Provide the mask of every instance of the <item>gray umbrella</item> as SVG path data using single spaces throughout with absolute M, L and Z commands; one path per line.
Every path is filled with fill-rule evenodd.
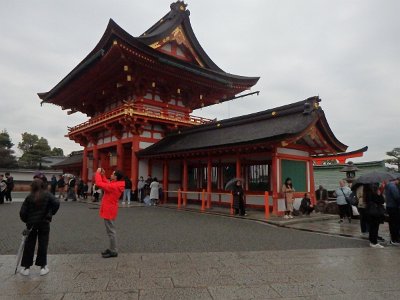
M 353 185 L 360 184 L 370 184 L 379 183 L 396 179 L 396 177 L 394 173 L 386 172 L 381 172 L 373 171 L 375 172 L 368 173 L 361 176 L 353 182 Z
M 18 250 L 16 257 L 16 262 L 15 275 L 17 272 L 17 270 L 22 258 L 22 256 L 25 245 L 26 240 L 28 236 L 31 231 L 31 229 L 27 229 L 27 228 L 23 230 L 22 234 L 21 243 Z
M 234 186 L 235 186 L 237 181 L 242 181 L 242 179 L 240 178 L 234 178 L 230 180 L 226 183 L 225 188 L 225 190 L 233 190 Z

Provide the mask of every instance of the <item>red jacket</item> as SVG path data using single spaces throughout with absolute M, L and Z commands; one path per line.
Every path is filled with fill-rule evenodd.
M 119 199 L 125 187 L 125 181 L 111 181 L 113 182 L 108 181 L 106 177 L 101 175 L 102 174 L 95 172 L 95 184 L 104 191 L 104 194 L 102 200 L 99 214 L 103 219 L 112 220 L 116 218 L 118 210 L 118 205 Z

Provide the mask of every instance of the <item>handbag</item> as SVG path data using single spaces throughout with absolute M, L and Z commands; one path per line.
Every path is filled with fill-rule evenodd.
M 358 206 L 359 202 L 357 197 L 355 193 L 353 192 L 351 192 L 349 196 L 346 196 L 346 195 L 341 187 L 341 190 L 345 198 L 345 201 L 352 206 Z

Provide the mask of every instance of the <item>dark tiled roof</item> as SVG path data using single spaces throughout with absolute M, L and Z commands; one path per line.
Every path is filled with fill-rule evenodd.
M 76 164 L 82 164 L 83 158 L 83 151 L 78 151 L 74 152 L 68 157 L 64 160 L 60 162 L 53 165 L 51 166 L 53 167 L 57 167 L 68 166 Z
M 322 127 L 328 140 L 338 152 L 344 151 L 348 147 L 341 143 L 335 138 L 328 125 L 323 110 L 316 104 L 321 100 L 317 97 L 313 97 L 305 100 L 288 105 L 256 113 L 215 122 L 172 133 L 159 142 L 139 152 L 139 156 L 148 156 L 213 148 L 214 147 L 223 147 L 261 142 L 281 140 L 298 135 L 311 125 L 319 121 L 323 123 Z M 308 103 L 309 111 L 305 112 L 306 103 Z

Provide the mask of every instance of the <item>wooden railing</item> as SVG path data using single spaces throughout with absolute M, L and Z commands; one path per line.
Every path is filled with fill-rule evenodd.
M 193 116 L 188 116 L 181 113 L 169 111 L 164 111 L 160 109 L 155 109 L 137 105 L 135 104 L 127 104 L 110 111 L 104 113 L 97 117 L 93 117 L 87 121 L 73 127 L 68 127 L 69 134 L 77 131 L 97 125 L 109 120 L 116 119 L 122 116 L 141 116 L 171 121 L 172 122 L 188 125 L 199 125 L 207 123 L 214 121 L 213 120 L 205 118 Z

